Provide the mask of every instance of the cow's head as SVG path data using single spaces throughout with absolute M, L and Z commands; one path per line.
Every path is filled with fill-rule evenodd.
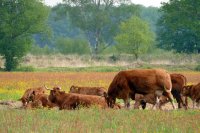
M 73 93 L 77 93 L 78 92 L 78 88 L 76 86 L 72 85 L 70 88 L 70 91 L 68 92 Z
M 115 99 L 107 94 L 108 93 L 104 92 L 105 101 L 107 102 L 108 107 L 113 108 L 115 104 Z
M 193 86 L 194 85 L 187 85 L 183 87 L 182 91 L 182 95 L 185 96 L 189 95 L 190 93 L 190 91 Z
M 50 90 L 50 94 L 48 98 L 52 103 L 55 103 L 56 101 L 56 95 L 58 94 L 58 90 L 54 89 L 52 90 Z
M 46 90 L 51 90 L 49 91 L 54 90 L 61 90 L 61 87 L 57 86 L 53 87 L 53 89 L 49 89 L 48 87 L 44 85 L 44 86 Z
M 55 103 L 59 97 L 61 95 L 66 92 L 64 91 L 60 91 L 60 88 L 52 88 L 54 89 L 50 90 L 50 94 L 48 98 L 52 103 Z
M 33 102 L 35 98 L 35 96 L 36 96 L 38 92 L 37 91 L 33 91 L 30 95 L 28 100 Z
M 56 86 L 52 88 L 54 89 L 52 90 L 60 91 L 61 89 L 61 87 L 57 86 Z

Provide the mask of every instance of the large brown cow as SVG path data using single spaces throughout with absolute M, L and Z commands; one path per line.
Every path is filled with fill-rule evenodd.
M 191 85 L 185 86 L 183 88 L 183 95 L 191 98 L 193 102 L 193 108 L 195 108 L 195 104 L 196 102 L 199 107 L 200 101 L 200 83 L 199 83 L 195 85 Z
M 89 95 L 94 95 L 103 96 L 103 95 L 105 91 L 106 90 L 102 87 L 85 87 L 71 86 L 69 93 L 75 93 Z
M 64 91 L 56 90 L 52 90 L 50 91 L 49 100 L 53 103 L 54 103 L 58 105 L 59 109 L 76 109 L 82 106 L 83 107 L 90 107 L 92 105 L 96 105 L 101 108 L 106 108 L 108 107 L 106 101 L 105 103 L 105 99 L 103 97 L 97 96 L 85 95 L 79 94 L 65 93 Z M 118 104 L 117 106 L 119 108 L 120 108 Z
M 39 87 L 35 88 L 30 88 L 25 91 L 23 95 L 19 100 L 21 100 L 23 104 L 24 107 L 28 102 L 29 104 L 29 101 L 31 101 L 30 97 L 34 90 L 37 94 L 41 93 L 39 94 L 44 94 L 46 90 L 45 87 Z
M 137 70 L 132 70 L 122 71 L 117 74 L 114 78 L 109 87 L 108 90 L 107 95 L 105 92 L 105 98 L 109 107 L 112 107 L 116 100 L 116 98 L 123 99 L 126 107 L 130 107 L 129 99 L 131 96 L 133 100 L 136 92 L 137 93 L 145 95 L 150 93 L 154 93 L 156 96 L 156 104 L 158 107 L 159 103 L 159 97 L 164 93 L 169 99 L 172 104 L 173 108 L 175 108 L 175 106 L 173 102 L 173 97 L 171 93 L 172 85 L 170 76 L 165 70 L 159 69 L 149 69 L 143 70 L 139 69 Z
M 170 74 L 172 85 L 172 94 L 176 100 L 178 104 L 178 108 L 182 108 L 182 106 L 186 107 L 186 109 L 188 105 L 187 104 L 187 97 L 182 96 L 183 87 L 186 85 L 187 80 L 185 76 L 181 74 L 179 74 L 173 73 L 175 74 Z M 140 94 L 136 94 L 135 101 L 134 109 L 135 108 L 139 108 L 139 105 L 142 104 L 142 106 L 143 110 L 146 106 L 146 102 L 151 104 L 155 104 L 156 102 L 155 94 L 150 94 L 145 96 Z M 168 102 L 168 98 L 167 98 L 163 96 L 161 102 L 159 106 L 160 109 L 162 105 Z

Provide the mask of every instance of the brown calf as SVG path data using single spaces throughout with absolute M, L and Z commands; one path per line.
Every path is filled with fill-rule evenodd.
M 69 93 L 75 93 L 88 95 L 92 95 L 103 96 L 103 95 L 105 91 L 106 90 L 102 87 L 85 87 L 71 86 Z
M 25 91 L 23 95 L 19 100 L 21 100 L 23 104 L 24 107 L 27 103 L 29 103 L 30 100 L 31 102 L 30 96 L 32 95 L 33 91 L 37 93 L 38 94 L 44 94 L 46 90 L 44 87 L 40 87 L 36 88 L 30 88 Z
M 108 107 L 106 101 L 105 103 L 105 99 L 103 97 L 97 96 L 85 95 L 79 94 L 65 93 L 64 91 L 56 90 L 52 90 L 50 91 L 49 100 L 53 103 L 54 103 L 58 105 L 59 109 L 77 109 L 82 106 L 83 107 L 90 107 L 92 105 L 96 105 L 101 108 L 106 108 Z
M 185 86 L 183 88 L 183 95 L 191 98 L 193 102 L 193 108 L 195 108 L 195 104 L 196 102 L 199 107 L 200 101 L 200 83 L 199 83 L 195 85 L 191 85 Z
M 54 104 L 48 99 L 49 95 L 45 94 L 38 93 L 37 91 L 33 91 L 33 92 L 30 97 L 30 99 L 33 103 L 34 104 L 38 103 L 41 105 L 39 106 L 45 107 L 49 107 L 49 108 L 57 106 Z

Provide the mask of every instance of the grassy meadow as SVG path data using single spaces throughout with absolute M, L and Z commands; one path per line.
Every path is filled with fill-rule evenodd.
M 170 111 L 166 111 L 144 110 L 146 111 L 138 110 L 128 110 L 124 109 L 120 110 L 114 110 L 110 109 L 102 110 L 95 108 L 91 108 L 89 109 L 84 109 L 73 111 L 69 111 L 49 110 L 45 109 L 29 110 L 0 110 L 0 122 L 1 120 L 0 129 L 1 133 L 7 132 L 12 133 L 28 133 L 26 132 L 35 133 L 47 133 L 76 132 L 92 132 L 90 133 L 103 132 L 109 133 L 112 132 L 167 132 L 165 133 L 174 132 L 178 132 L 176 133 L 185 132 L 199 132 L 200 130 L 199 123 L 200 125 L 200 118 L 199 111 L 190 110 L 186 111 L 182 110 Z
M 199 123 L 200 125 L 200 111 L 190 109 L 186 111 L 184 110 L 166 110 L 162 111 L 156 110 L 139 110 L 129 109 L 131 110 L 123 109 L 119 110 L 105 109 L 100 109 L 93 107 L 89 109 L 84 108 L 79 110 L 71 111 L 62 111 L 55 109 L 35 109 L 31 110 L 17 109 L 8 109 L 0 108 L 0 133 L 8 132 L 11 133 L 21 132 L 19 133 L 28 132 L 34 133 L 41 132 L 49 133 L 54 132 L 199 132 L 200 130 Z M 0 72 L 0 100 L 15 100 L 19 99 L 27 88 L 43 86 L 44 84 L 50 88 L 54 86 L 60 86 L 63 90 L 68 91 L 71 85 L 86 86 L 101 86 L 107 88 L 112 80 L 116 73 L 117 72 L 10 72 Z M 200 72 L 179 72 L 186 76 L 189 84 L 195 83 L 199 82 L 200 76 Z

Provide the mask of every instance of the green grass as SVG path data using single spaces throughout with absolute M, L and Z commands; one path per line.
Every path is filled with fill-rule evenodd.
M 90 132 L 92 133 L 105 132 L 109 133 L 112 132 L 167 132 L 165 133 L 174 132 L 178 133 L 183 132 L 200 132 L 200 128 L 199 126 L 200 122 L 200 118 L 199 111 L 191 110 L 186 111 L 182 110 L 169 111 L 139 110 L 128 110 L 124 109 L 120 110 L 115 110 L 109 109 L 103 110 L 95 108 L 89 109 L 84 109 L 73 111 L 64 111 L 43 109 L 31 110 L 0 110 L 0 122 L 1 120 L 0 129 L 1 133 L 7 132 L 12 133 L 23 133 L 30 132 L 49 133 L 60 132 L 58 133 L 73 132 Z
M 39 68 L 35 68 L 30 66 L 26 67 L 21 67 L 14 70 L 12 71 L 17 72 L 117 72 L 122 70 L 133 69 L 147 69 L 158 68 L 162 68 L 171 71 L 200 71 L 198 70 L 196 65 L 158 65 L 142 64 L 141 66 L 134 68 L 136 67 L 129 65 L 131 66 L 102 66 L 84 67 L 55 67 Z M 2 68 L 0 71 L 4 71 Z
M 21 98 L 23 96 L 20 94 L 14 93 L 10 93 L 9 95 L 6 93 L 0 93 L 0 100 L 17 100 Z
M 114 66 L 96 66 L 92 67 L 56 67 L 40 68 L 36 68 L 35 71 L 42 72 L 112 72 L 119 71 L 125 69 L 126 69 L 126 67 Z

